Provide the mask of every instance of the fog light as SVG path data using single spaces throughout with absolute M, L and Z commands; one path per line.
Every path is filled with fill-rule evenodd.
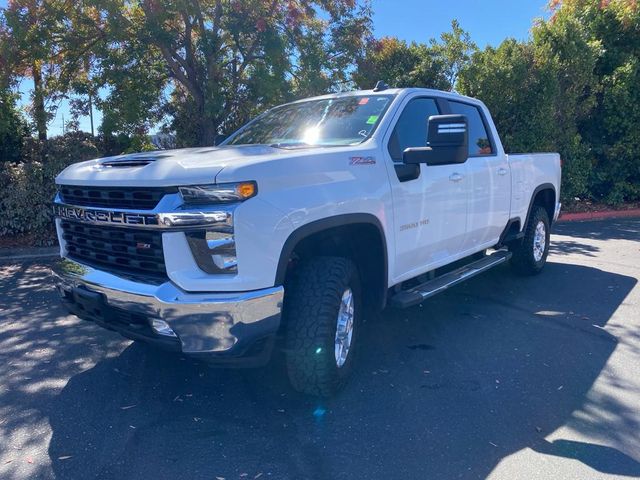
M 168 324 L 164 321 L 160 319 L 155 319 L 155 317 L 152 321 L 152 329 L 158 334 L 166 336 L 177 337 L 175 333 Z

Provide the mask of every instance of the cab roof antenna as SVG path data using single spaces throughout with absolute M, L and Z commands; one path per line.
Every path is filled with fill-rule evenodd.
M 389 88 L 389 87 L 384 81 L 380 80 L 378 80 L 373 90 L 375 92 L 383 91 Z

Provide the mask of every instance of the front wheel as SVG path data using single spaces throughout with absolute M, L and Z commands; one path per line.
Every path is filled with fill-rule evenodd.
M 539 273 L 545 265 L 549 250 L 550 236 L 550 224 L 547 212 L 542 206 L 534 206 L 525 230 L 525 234 L 522 240 L 510 246 L 510 249 L 513 255 L 511 259 L 511 264 L 516 272 L 525 275 L 534 275 Z
M 340 257 L 318 257 L 300 263 L 286 289 L 284 315 L 286 343 L 286 363 L 290 382 L 295 389 L 304 393 L 321 396 L 329 396 L 335 393 L 345 382 L 353 366 L 356 343 L 360 333 L 361 315 L 361 297 L 360 284 L 356 266 L 351 260 Z

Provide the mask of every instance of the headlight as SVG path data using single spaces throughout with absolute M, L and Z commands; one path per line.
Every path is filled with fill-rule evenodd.
M 185 204 L 190 205 L 199 205 L 229 203 L 239 202 L 249 199 L 257 194 L 257 185 L 255 181 L 207 185 L 185 186 L 179 187 L 179 191 Z

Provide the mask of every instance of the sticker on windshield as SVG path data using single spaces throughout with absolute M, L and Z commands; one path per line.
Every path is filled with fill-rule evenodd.
M 365 98 L 361 98 L 358 103 L 360 105 L 366 105 L 369 101 L 369 97 L 363 97 Z
M 378 115 L 372 115 L 367 119 L 366 123 L 372 125 L 376 123 L 379 117 Z

